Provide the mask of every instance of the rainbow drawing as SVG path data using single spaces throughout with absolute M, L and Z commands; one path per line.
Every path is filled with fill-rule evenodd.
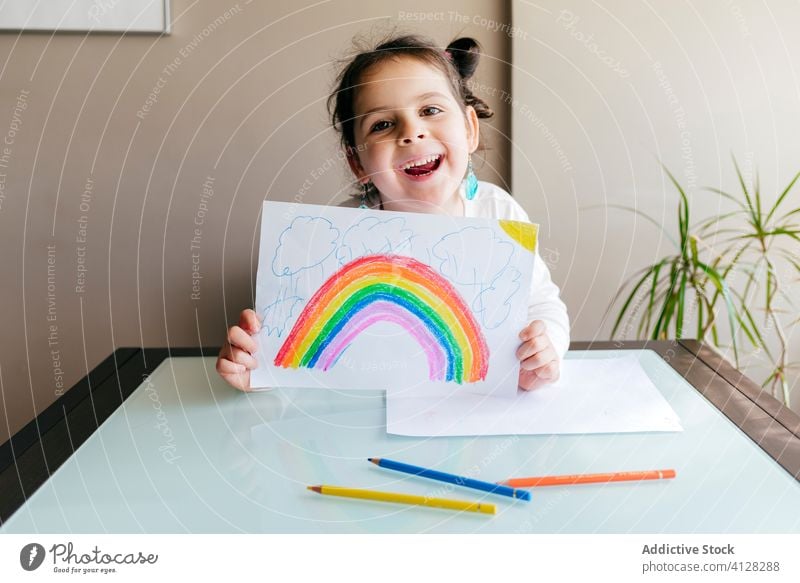
M 391 322 L 403 328 L 416 340 L 427 356 L 430 380 L 463 383 L 472 383 L 484 380 L 488 372 L 489 350 L 479 324 L 456 289 L 431 267 L 411 257 L 386 254 L 375 254 L 361 257 L 346 264 L 324 282 L 304 308 L 274 359 L 274 365 L 285 368 L 310 368 L 326 371 L 333 367 L 341 355 L 362 332 L 378 322 Z

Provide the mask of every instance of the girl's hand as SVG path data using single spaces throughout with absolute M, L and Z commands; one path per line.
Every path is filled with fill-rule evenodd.
M 540 320 L 533 321 L 520 332 L 519 337 L 523 342 L 517 350 L 517 356 L 521 362 L 519 377 L 519 387 L 528 391 L 558 380 L 560 373 L 560 366 L 557 354 L 546 332 L 546 324 Z
M 216 365 L 216 370 L 224 380 L 234 387 L 243 391 L 250 391 L 250 370 L 257 368 L 257 361 L 252 355 L 256 352 L 257 344 L 252 335 L 259 331 L 261 326 L 255 312 L 251 309 L 245 309 L 240 316 L 239 325 L 230 327 L 227 334 L 226 342 L 220 351 Z

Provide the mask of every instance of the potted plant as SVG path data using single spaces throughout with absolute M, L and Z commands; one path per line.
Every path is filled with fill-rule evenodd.
M 635 324 L 637 338 L 661 339 L 695 337 L 719 348 L 725 347 L 720 323 L 725 322 L 736 366 L 740 367 L 743 341 L 751 348 L 751 354 L 766 358 L 770 372 L 762 384 L 789 407 L 789 374 L 798 367 L 789 357 L 790 331 L 800 321 L 787 291 L 789 281 L 800 274 L 800 207 L 791 202 L 790 194 L 800 175 L 796 174 L 778 196 L 769 204 L 764 203 L 757 176 L 753 188 L 748 188 L 735 157 L 733 161 L 740 189 L 734 194 L 715 188 L 702 189 L 733 203 L 733 210 L 694 224 L 690 223 L 690 201 L 684 189 L 668 169 L 663 167 L 678 194 L 678 239 L 670 238 L 676 246 L 675 253 L 662 258 L 640 270 L 623 283 L 609 305 L 609 311 L 621 301 L 611 334 L 614 339 L 625 322 Z M 658 224 L 655 220 L 637 210 L 625 207 Z

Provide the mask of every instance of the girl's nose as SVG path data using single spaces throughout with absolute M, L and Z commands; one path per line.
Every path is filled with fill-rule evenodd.
M 424 139 L 426 135 L 425 131 L 414 124 L 406 124 L 402 129 L 400 141 L 404 144 L 410 144 L 417 140 Z
M 405 137 L 407 138 L 403 138 L 403 142 L 409 144 L 413 142 L 415 138 L 409 137 Z M 416 139 L 421 139 L 425 138 L 423 133 L 419 133 L 416 137 Z

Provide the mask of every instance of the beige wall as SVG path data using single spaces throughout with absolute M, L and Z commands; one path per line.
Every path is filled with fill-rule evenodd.
M 614 204 L 635 208 L 652 216 L 672 237 L 677 238 L 677 194 L 658 164 L 661 160 L 686 187 L 692 203 L 692 222 L 730 211 L 731 206 L 702 188 L 709 186 L 736 192 L 739 188 L 730 154 L 735 155 L 751 188 L 758 171 L 765 202 L 772 203 L 800 168 L 800 141 L 797 137 L 800 107 L 800 39 L 795 30 L 800 14 L 800 5 L 793 1 L 705 0 L 701 2 L 641 2 L 630 0 L 526 2 L 512 1 L 513 22 L 526 34 L 514 36 L 511 110 L 513 131 L 512 180 L 515 195 L 541 225 L 542 251 L 562 289 L 573 320 L 573 337 L 607 339 L 614 320 L 603 317 L 618 285 L 638 270 L 676 249 L 657 227 L 633 213 L 612 208 Z M 797 274 L 784 263 L 781 273 L 790 296 L 798 298 Z M 767 376 L 758 356 L 743 360 L 752 364 L 747 373 L 760 382 Z M 800 362 L 800 327 L 793 328 L 790 360 Z M 795 188 L 787 202 L 800 207 L 800 188 Z M 786 306 L 785 323 L 795 319 L 797 308 Z M 793 407 L 800 412 L 800 390 L 794 389 Z M 720 241 L 702 241 L 707 245 L 722 247 Z M 790 380 L 797 386 L 797 373 Z
M 0 146 L 0 319 L 3 331 L 0 337 L 0 443 L 22 426 L 117 347 L 219 345 L 227 323 L 253 301 L 258 215 L 263 198 L 321 203 L 344 197 L 350 191 L 324 107 L 334 74 L 331 61 L 344 55 L 357 32 L 384 31 L 392 24 L 431 35 L 443 45 L 457 35 L 472 35 L 483 43 L 486 56 L 478 72 L 479 81 L 508 88 L 510 47 L 508 3 L 471 1 L 403 2 L 402 12 L 395 2 L 248 2 L 172 0 L 173 33 L 169 37 L 104 35 L 0 33 L 0 138 L 12 142 Z M 497 117 L 483 128 L 489 151 L 479 177 L 506 185 L 509 175 L 508 108 L 496 101 Z M 192 298 L 193 260 L 202 276 L 196 300 Z

